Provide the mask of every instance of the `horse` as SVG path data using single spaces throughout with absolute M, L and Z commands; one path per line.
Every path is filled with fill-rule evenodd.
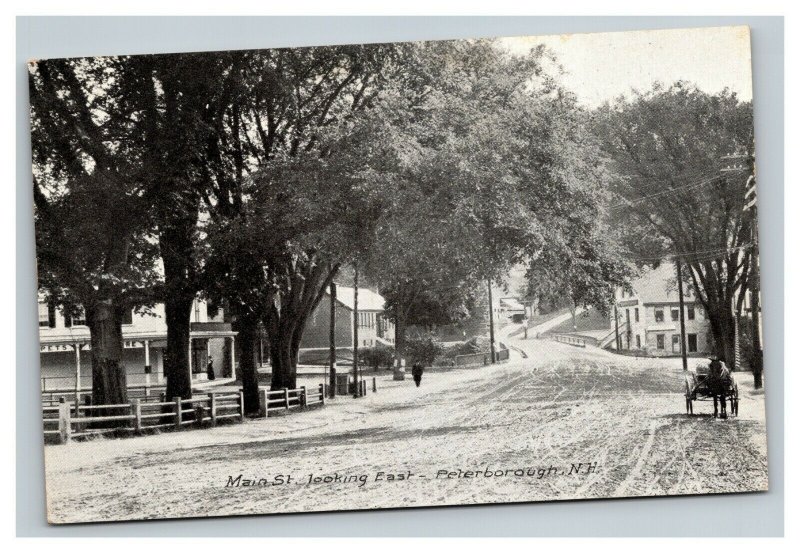
M 709 373 L 707 383 L 709 391 L 713 398 L 714 404 L 714 417 L 716 418 L 719 413 L 719 418 L 723 419 L 727 419 L 726 404 L 725 399 L 732 382 L 730 371 L 724 363 L 718 359 L 712 359 L 709 368 Z

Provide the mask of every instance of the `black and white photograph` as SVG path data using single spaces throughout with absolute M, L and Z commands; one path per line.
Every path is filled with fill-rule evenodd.
M 746 25 L 658 30 L 129 55 L 31 60 L 28 65 L 33 209 L 37 266 L 38 310 L 40 390 L 25 401 L 40 404 L 44 454 L 47 522 L 53 524 L 760 492 L 769 490 L 765 397 L 771 370 L 764 363 L 750 29 Z

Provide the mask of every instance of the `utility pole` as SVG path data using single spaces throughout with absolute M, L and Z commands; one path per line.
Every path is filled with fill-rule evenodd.
M 489 309 L 489 323 L 490 341 L 491 363 L 495 364 L 496 360 L 495 338 L 494 331 L 494 322 L 493 305 L 492 290 L 491 279 L 487 279 L 488 287 Z
M 680 313 L 679 317 L 680 321 L 680 346 L 682 358 L 682 362 L 683 370 L 687 372 L 688 368 L 686 345 L 685 312 L 682 273 L 682 264 L 679 258 L 675 258 L 676 269 L 679 300 L 679 309 Z
M 751 276 L 751 300 L 752 322 L 752 345 L 754 353 L 752 363 L 754 365 L 751 369 L 754 376 L 754 385 L 755 389 L 760 389 L 763 384 L 762 378 L 763 364 L 763 356 L 760 332 L 760 266 L 758 240 L 757 218 L 754 216 L 752 224 L 753 263 L 756 267 Z
M 749 359 L 754 380 L 754 386 L 757 390 L 762 387 L 763 355 L 760 331 L 760 270 L 757 217 L 757 194 L 753 156 L 746 154 L 734 154 L 723 156 L 722 160 L 725 165 L 720 171 L 724 173 L 739 172 L 746 172 L 748 176 L 745 185 L 743 212 L 752 212 L 751 226 L 752 262 L 752 271 L 749 281 L 751 300 L 752 347 L 753 351 L 752 359 Z M 734 308 L 734 316 L 738 318 L 738 314 Z
M 329 337 L 330 355 L 329 393 L 329 397 L 334 398 L 336 393 L 336 350 L 335 337 L 336 315 L 336 298 L 337 292 L 335 283 L 331 281 L 330 288 L 330 314 Z
M 359 397 L 359 392 L 360 388 L 359 383 L 359 367 L 358 360 L 359 338 L 358 330 L 359 326 L 358 295 L 359 275 L 357 262 L 354 262 L 354 306 L 353 310 L 354 316 L 353 339 L 353 358 L 354 398 Z

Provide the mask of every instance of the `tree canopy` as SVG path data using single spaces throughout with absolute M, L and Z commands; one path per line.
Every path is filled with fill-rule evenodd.
M 638 93 L 629 99 L 622 98 L 598 110 L 596 132 L 603 139 L 605 152 L 611 157 L 614 178 L 612 184 L 616 197 L 610 211 L 610 221 L 620 230 L 631 259 L 642 265 L 677 260 L 689 266 L 688 277 L 709 316 L 717 354 L 731 361 L 734 356 L 734 308 L 753 270 L 751 231 L 754 221 L 750 212 L 744 211 L 747 171 L 722 172 L 726 155 L 737 154 L 752 158 L 753 146 L 752 106 L 728 91 L 710 95 L 684 81 L 667 86 L 656 84 L 650 91 Z

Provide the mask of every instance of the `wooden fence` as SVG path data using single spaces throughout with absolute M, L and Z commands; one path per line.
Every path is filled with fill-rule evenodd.
M 170 428 L 179 429 L 190 426 L 200 427 L 207 425 L 215 426 L 218 422 L 226 420 L 243 420 L 244 416 L 243 396 L 241 392 L 215 392 L 204 395 L 198 395 L 190 399 L 174 398 L 170 401 L 163 401 L 155 398 L 151 401 L 138 398 L 132 399 L 130 403 L 107 405 L 82 404 L 68 401 L 62 397 L 57 405 L 43 405 L 43 428 L 46 442 L 64 443 L 74 438 L 83 438 L 96 435 L 133 433 L 140 434 L 153 430 Z
M 91 400 L 92 393 L 91 389 L 81 390 L 77 392 L 73 389 L 54 389 L 41 392 L 41 396 L 43 405 L 56 405 L 61 402 L 62 398 L 67 401 L 83 403 Z M 127 386 L 127 396 L 132 399 L 137 398 L 142 399 L 147 401 L 159 399 L 163 400 L 163 395 L 166 390 L 166 386 L 162 384 L 158 385 L 147 385 Z
M 264 417 L 268 417 L 271 413 L 286 412 L 294 408 L 304 408 L 319 405 L 324 405 L 326 391 L 324 384 L 320 384 L 317 388 L 308 389 L 305 385 L 295 389 L 284 388 L 279 390 L 269 390 L 265 388 L 259 388 L 259 416 Z
M 581 337 L 569 336 L 571 335 L 555 334 L 554 339 L 558 342 L 563 343 L 574 346 L 579 347 L 586 348 L 586 339 Z
M 56 404 L 43 404 L 43 428 L 46 442 L 64 443 L 73 439 L 106 434 L 141 434 L 158 429 L 179 429 L 189 427 L 215 426 L 220 421 L 244 419 L 244 403 L 242 390 L 238 392 L 214 392 L 203 395 L 196 395 L 190 399 L 174 398 L 169 401 L 155 395 L 133 399 L 128 403 L 109 405 L 94 405 L 89 402 L 83 404 L 60 397 Z M 259 415 L 265 417 L 278 412 L 287 412 L 293 409 L 324 405 L 326 391 L 324 383 L 314 388 L 303 387 L 271 391 L 263 388 L 259 389 Z

